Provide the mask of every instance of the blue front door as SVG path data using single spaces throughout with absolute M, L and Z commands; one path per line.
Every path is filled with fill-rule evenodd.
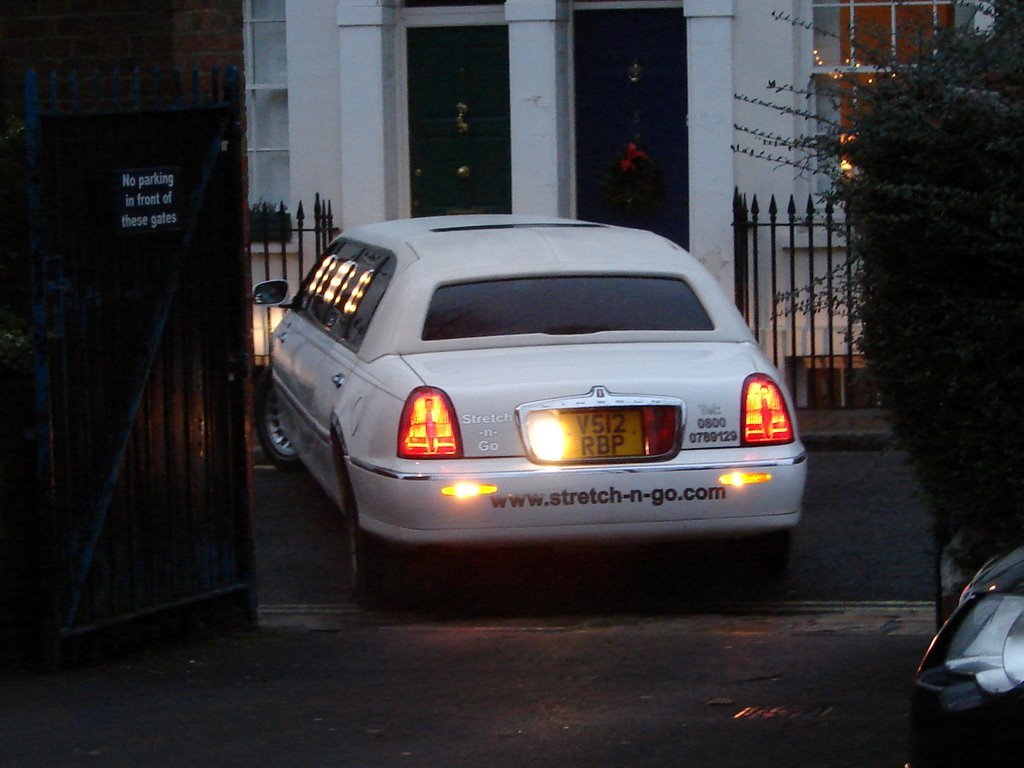
M 687 148 L 686 27 L 682 8 L 657 9 L 577 11 L 574 16 L 577 210 L 579 218 L 651 229 L 684 246 L 688 245 L 688 155 Z M 657 190 L 646 184 L 630 204 L 623 201 L 632 177 L 622 176 L 623 160 L 628 171 L 635 169 L 648 174 L 647 180 L 661 179 Z

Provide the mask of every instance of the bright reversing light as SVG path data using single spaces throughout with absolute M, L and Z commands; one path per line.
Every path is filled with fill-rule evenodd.
M 459 482 L 451 486 L 447 486 L 441 489 L 442 495 L 458 498 L 471 498 L 483 495 L 488 495 L 497 492 L 497 487 L 492 485 L 474 483 L 472 482 Z
M 565 437 L 561 426 L 557 418 L 550 416 L 540 416 L 528 418 L 527 425 L 530 447 L 536 457 L 543 461 L 558 461 L 562 459 L 565 451 Z
M 771 481 L 772 477 L 771 473 L 761 472 L 745 472 L 736 471 L 723 475 L 719 479 L 719 483 L 726 486 L 741 487 L 750 484 L 756 484 L 765 483 Z

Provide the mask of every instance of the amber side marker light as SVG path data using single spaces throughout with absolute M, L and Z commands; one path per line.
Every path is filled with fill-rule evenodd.
M 772 481 L 772 474 L 764 472 L 745 472 L 735 471 L 719 477 L 719 483 L 726 486 L 741 487 L 748 485 L 766 483 Z
M 442 495 L 457 498 L 473 498 L 482 495 L 489 495 L 497 492 L 497 487 L 492 485 L 474 483 L 472 482 L 460 482 L 453 485 L 444 487 L 441 490 Z

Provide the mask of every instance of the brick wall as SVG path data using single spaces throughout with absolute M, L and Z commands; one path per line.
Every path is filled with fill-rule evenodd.
M 127 73 L 137 66 L 146 74 L 157 68 L 167 71 L 176 66 L 188 73 L 195 66 L 205 73 L 214 66 L 243 65 L 243 0 L 20 0 L 0 5 L 0 115 L 22 114 L 22 85 L 25 72 L 30 68 L 42 73 L 56 70 L 64 75 L 76 69 L 86 92 L 97 67 L 106 80 L 116 67 Z

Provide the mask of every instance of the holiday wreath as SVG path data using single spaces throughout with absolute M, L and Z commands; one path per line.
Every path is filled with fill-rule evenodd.
M 629 143 L 624 152 L 619 155 L 609 168 L 604 178 L 604 191 L 607 202 L 614 208 L 624 213 L 636 213 L 654 210 L 662 203 L 664 194 L 661 170 L 648 154 L 639 148 L 633 143 Z

